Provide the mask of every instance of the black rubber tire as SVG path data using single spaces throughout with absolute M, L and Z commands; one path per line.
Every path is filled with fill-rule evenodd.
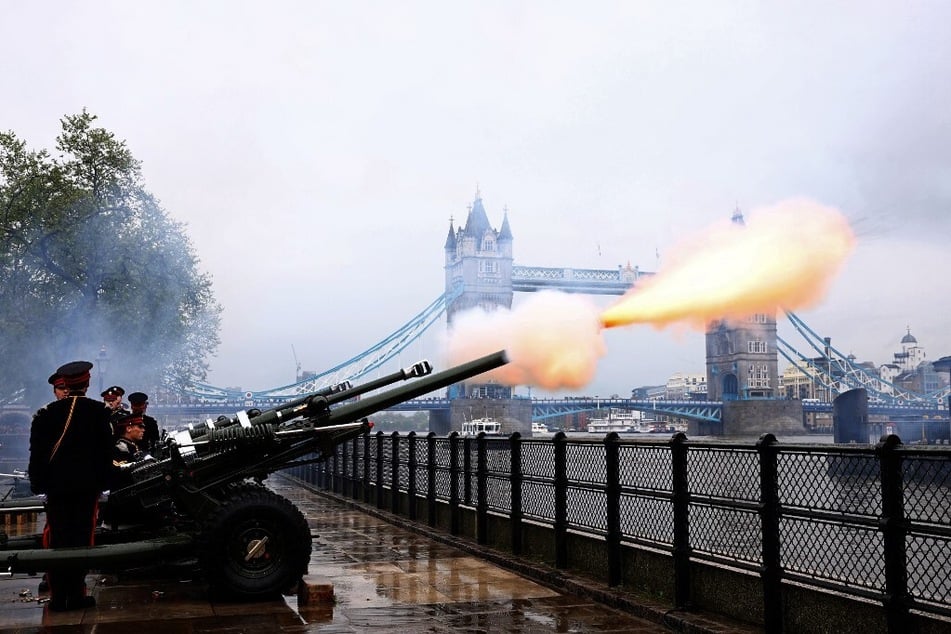
M 199 539 L 199 562 L 211 589 L 216 595 L 239 600 L 255 600 L 271 598 L 293 588 L 307 571 L 312 547 L 310 530 L 304 516 L 290 501 L 263 487 L 238 487 L 203 523 Z M 256 540 L 266 540 L 258 555 L 248 560 L 247 555 Z

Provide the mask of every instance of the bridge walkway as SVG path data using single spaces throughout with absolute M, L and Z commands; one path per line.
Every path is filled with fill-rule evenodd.
M 228 634 L 239 632 L 399 632 L 406 634 L 421 632 L 515 632 L 646 633 L 679 631 L 702 632 L 754 632 L 754 628 L 739 628 L 698 617 L 672 630 L 661 623 L 662 605 L 639 614 L 613 608 L 582 593 L 566 591 L 513 572 L 471 551 L 398 525 L 345 503 L 273 478 L 268 483 L 304 511 L 312 529 L 314 545 L 308 582 L 333 584 L 335 601 L 313 607 L 299 607 L 295 596 L 255 603 L 222 603 L 209 598 L 206 586 L 190 568 L 143 571 L 118 575 L 89 574 L 86 581 L 98 605 L 80 612 L 50 613 L 37 589 L 39 578 L 20 575 L 0 579 L 0 631 L 87 632 L 183 633 Z M 44 518 L 40 515 L 36 526 L 42 526 Z

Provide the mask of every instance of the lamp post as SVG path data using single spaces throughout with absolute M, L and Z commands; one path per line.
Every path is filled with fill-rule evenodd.
M 101 393 L 105 390 L 104 383 L 104 379 L 106 367 L 108 360 L 105 344 L 101 346 L 97 358 L 97 363 L 99 378 L 99 392 Z

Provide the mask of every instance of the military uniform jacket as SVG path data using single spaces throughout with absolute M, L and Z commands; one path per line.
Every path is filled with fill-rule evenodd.
M 110 422 L 110 410 L 104 403 L 81 396 L 71 396 L 48 404 L 36 413 L 32 422 L 30 436 L 30 455 L 28 471 L 33 492 L 54 495 L 95 492 L 100 492 L 108 488 L 112 469 L 112 448 L 114 444 Z M 53 456 L 53 449 L 58 441 L 60 445 Z M 72 415 L 67 428 L 67 421 L 72 407 Z
M 118 466 L 132 461 L 135 454 L 140 451 L 136 443 L 130 439 L 123 437 L 117 439 L 112 451 L 113 465 Z
M 139 449 L 143 451 L 153 451 L 158 444 L 160 439 L 159 427 L 156 419 L 147 415 L 143 415 L 143 422 L 145 425 L 145 431 L 142 440 L 139 444 Z

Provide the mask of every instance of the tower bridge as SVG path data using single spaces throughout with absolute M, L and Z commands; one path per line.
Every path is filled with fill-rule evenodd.
M 241 404 L 258 408 L 344 380 L 358 380 L 377 371 L 444 317 L 450 326 L 459 313 L 478 306 L 490 312 L 499 308 L 511 309 L 514 292 L 534 292 L 548 289 L 577 293 L 620 296 L 654 273 L 629 264 L 612 269 L 545 267 L 514 264 L 513 235 L 506 209 L 498 231 L 489 221 L 480 192 L 476 193 L 464 224 L 457 227 L 451 219 L 444 245 L 445 286 L 442 294 L 410 320 L 380 342 L 334 368 L 299 383 L 257 392 L 237 393 L 209 386 L 196 386 L 192 396 L 202 403 Z M 815 352 L 814 356 L 804 355 L 776 334 L 775 315 L 753 315 L 746 324 L 713 323 L 708 331 L 706 357 L 709 401 L 659 404 L 655 401 L 617 403 L 623 408 L 659 410 L 697 421 L 721 422 L 723 401 L 779 398 L 778 353 L 806 373 L 830 396 L 857 387 L 868 389 L 876 410 L 913 408 L 932 410 L 939 407 L 945 394 L 915 396 L 874 376 L 831 347 L 828 339 L 819 336 L 794 314 L 787 316 Z M 401 408 L 431 411 L 438 422 L 434 427 L 453 428 L 452 403 L 459 403 L 457 419 L 474 401 L 504 401 L 508 406 L 521 405 L 508 387 L 495 384 L 454 385 L 445 397 L 408 402 Z M 573 399 L 562 403 L 539 401 L 531 406 L 530 417 L 543 420 L 559 413 L 595 410 L 594 404 Z M 805 406 L 806 411 L 831 409 L 830 403 Z M 738 209 L 733 216 L 733 222 L 744 222 Z
M 656 400 L 568 398 L 562 399 L 526 399 L 513 396 L 511 388 L 491 383 L 455 385 L 446 394 L 418 399 L 393 407 L 394 411 L 430 411 L 434 431 L 457 429 L 465 412 L 480 411 L 501 418 L 510 415 L 544 421 L 568 414 L 594 414 L 604 407 L 644 411 L 685 419 L 715 427 L 723 422 L 724 402 L 769 400 L 779 398 L 778 354 L 802 371 L 829 397 L 823 401 L 802 403 L 805 414 L 828 414 L 832 412 L 831 396 L 860 386 L 870 391 L 870 414 L 890 416 L 933 414 L 941 409 L 943 395 L 918 396 L 880 379 L 831 347 L 830 341 L 816 334 L 798 317 L 789 313 L 788 318 L 814 352 L 805 355 L 777 335 L 775 315 L 753 315 L 746 324 L 713 323 L 707 333 L 706 358 L 709 400 L 660 401 Z M 450 324 L 459 313 L 478 306 L 488 311 L 511 308 L 514 294 L 549 290 L 596 295 L 621 295 L 655 273 L 629 265 L 608 269 L 533 266 L 515 263 L 513 253 L 514 239 L 506 209 L 499 230 L 490 224 L 481 195 L 477 192 L 462 225 L 450 220 L 444 247 L 445 286 L 442 294 L 409 321 L 374 346 L 326 372 L 294 384 L 257 392 L 237 393 L 209 386 L 196 386 L 194 404 L 179 406 L 181 412 L 193 415 L 226 414 L 242 407 L 268 407 L 281 401 L 344 380 L 360 380 L 393 359 L 443 318 Z M 744 223 L 739 209 L 733 214 L 733 222 Z
M 829 338 L 819 336 L 794 314 L 785 315 L 813 352 L 805 355 L 777 334 L 776 315 L 752 315 L 745 324 L 714 322 L 706 332 L 707 400 L 672 401 L 625 399 L 526 399 L 513 396 L 511 388 L 493 383 L 453 385 L 446 394 L 411 401 L 392 408 L 397 411 L 429 411 L 434 432 L 458 429 L 465 412 L 479 411 L 495 417 L 514 417 L 527 426 L 527 420 L 546 420 L 567 414 L 590 413 L 606 406 L 657 413 L 706 424 L 708 430 L 722 424 L 725 403 L 760 402 L 780 399 L 778 365 L 779 354 L 805 375 L 826 398 L 817 403 L 802 403 L 802 413 L 829 413 L 833 396 L 858 387 L 868 390 L 870 401 L 869 413 L 896 416 L 946 413 L 947 385 L 928 394 L 912 393 L 870 372 L 833 348 Z M 514 294 L 551 290 L 582 294 L 620 296 L 655 273 L 629 264 L 610 269 L 529 266 L 514 263 L 512 231 L 506 209 L 499 230 L 493 229 L 478 191 L 468 210 L 466 221 L 457 227 L 451 218 L 445 244 L 445 289 L 436 299 L 389 335 L 366 350 L 328 370 L 295 383 L 258 391 L 243 391 L 196 383 L 183 392 L 152 399 L 149 411 L 157 415 L 204 419 L 252 408 L 265 409 L 329 385 L 372 378 L 443 318 L 450 325 L 459 313 L 478 306 L 488 311 L 511 308 Z M 737 209 L 732 220 L 742 224 L 743 216 Z

